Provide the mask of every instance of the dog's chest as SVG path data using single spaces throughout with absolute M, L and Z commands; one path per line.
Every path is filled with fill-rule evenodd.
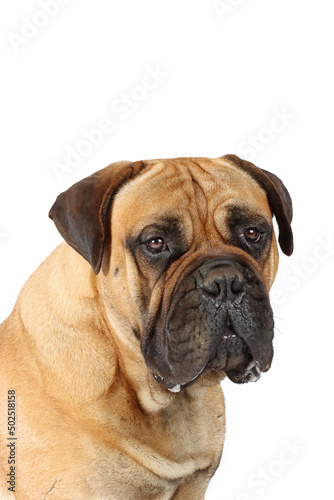
M 85 480 L 89 491 L 90 498 L 98 500 L 108 498 L 124 500 L 128 498 L 141 500 L 146 499 L 167 500 L 171 498 L 184 479 L 194 474 L 199 470 L 207 469 L 212 464 L 215 446 L 213 440 L 216 423 L 210 422 L 212 416 L 207 415 L 205 410 L 183 408 L 183 412 L 174 409 L 146 419 L 140 419 L 134 414 L 129 414 L 127 418 L 120 418 L 117 426 L 110 431 L 110 435 L 102 440 L 93 440 L 89 447 L 85 446 L 89 456 L 88 460 L 85 465 Z
M 87 488 L 87 496 L 93 500 L 111 499 L 116 500 L 122 500 L 126 499 L 137 500 L 147 499 L 166 500 L 170 500 L 182 481 L 180 478 L 172 479 L 161 477 L 155 473 L 147 469 L 144 463 L 141 464 L 128 455 L 118 450 L 113 450 L 108 452 L 102 460 L 97 460 L 91 468 L 86 476 Z

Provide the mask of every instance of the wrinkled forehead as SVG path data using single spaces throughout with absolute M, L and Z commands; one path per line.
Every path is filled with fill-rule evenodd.
M 119 192 L 114 201 L 113 212 L 117 221 L 121 221 L 128 227 L 144 226 L 160 216 L 169 216 L 185 222 L 193 217 L 195 212 L 204 221 L 211 217 L 216 217 L 221 212 L 225 212 L 227 207 L 233 207 L 238 206 L 261 214 L 271 220 L 271 213 L 265 192 L 250 175 L 220 159 L 192 158 L 180 158 L 168 160 L 149 160 L 143 173 L 125 185 Z

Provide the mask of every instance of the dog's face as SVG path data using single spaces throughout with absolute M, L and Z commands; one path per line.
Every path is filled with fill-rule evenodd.
M 150 161 L 116 166 L 117 176 L 111 189 L 106 168 L 99 173 L 103 180 L 94 181 L 94 187 L 99 182 L 99 204 L 95 199 L 94 189 L 89 193 L 87 182 L 72 193 L 65 192 L 51 210 L 51 215 L 66 240 L 86 258 L 97 273 L 102 264 L 101 288 L 106 307 L 111 313 L 119 331 L 132 332 L 130 342 L 139 345 L 147 366 L 158 382 L 175 392 L 195 382 L 201 374 L 210 371 L 225 372 L 231 380 L 239 383 L 257 379 L 261 373 L 268 370 L 272 362 L 273 350 L 272 344 L 274 324 L 268 294 L 276 274 L 278 262 L 278 251 L 272 223 L 272 213 L 276 215 L 280 229 L 280 244 L 287 255 L 292 252 L 291 219 L 291 201 L 282 183 L 274 176 L 231 155 L 218 159 L 186 159 Z M 79 214 L 81 229 L 84 221 L 81 217 L 91 217 L 86 201 L 90 195 L 99 211 L 91 228 L 92 234 L 85 230 L 85 241 L 78 241 L 78 223 L 75 228 L 73 211 Z M 102 240 L 96 231 L 96 225 L 103 229 Z M 84 198 L 87 205 L 83 214 L 81 209 Z M 87 243 L 90 237 L 95 243 Z M 71 226 L 68 221 L 70 212 Z

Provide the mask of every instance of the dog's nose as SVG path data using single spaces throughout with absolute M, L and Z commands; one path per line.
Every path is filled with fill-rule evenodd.
M 203 280 L 201 287 L 208 294 L 215 296 L 222 296 L 227 298 L 231 295 L 239 295 L 244 289 L 245 279 L 240 269 L 236 268 L 236 263 L 227 259 L 221 260 L 222 259 L 217 260 L 206 262 L 199 270 Z

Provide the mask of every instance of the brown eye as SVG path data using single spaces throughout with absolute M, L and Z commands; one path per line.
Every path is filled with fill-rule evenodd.
M 248 241 L 252 243 L 256 243 L 260 240 L 261 236 L 261 233 L 254 228 L 250 228 L 246 230 L 244 234 L 247 240 Z
M 167 246 L 166 242 L 161 238 L 160 237 L 154 238 L 147 243 L 148 249 L 155 253 L 159 253 L 165 250 L 166 250 Z

